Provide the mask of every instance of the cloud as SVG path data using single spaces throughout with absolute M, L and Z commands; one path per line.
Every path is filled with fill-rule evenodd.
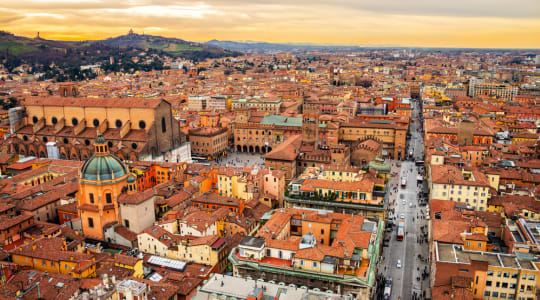
M 234 40 L 262 40 L 274 42 L 302 42 L 360 44 L 391 44 L 432 46 L 475 46 L 540 47 L 540 42 L 531 37 L 540 36 L 540 0 L 514 0 L 511 4 L 498 0 L 460 0 L 444 1 L 422 0 L 334 0 L 330 1 L 314 0 L 209 0 L 205 1 L 177 0 L 118 0 L 114 1 L 66 0 L 24 0 L 20 1 L 4 0 L 0 9 L 0 23 L 4 29 L 19 34 L 34 36 L 36 31 L 40 31 L 43 37 L 66 39 L 100 39 L 126 33 L 132 27 L 135 31 L 193 40 L 225 39 Z

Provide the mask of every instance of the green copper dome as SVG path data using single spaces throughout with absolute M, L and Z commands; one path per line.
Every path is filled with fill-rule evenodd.
M 92 180 L 96 181 L 116 179 L 123 176 L 128 173 L 126 168 L 124 164 L 115 155 L 107 154 L 109 155 L 92 156 L 83 166 L 81 172 L 81 179 Z

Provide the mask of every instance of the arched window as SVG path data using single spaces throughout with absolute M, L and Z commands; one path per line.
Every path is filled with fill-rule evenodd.
M 139 127 L 142 129 L 145 129 L 146 125 L 146 123 L 145 122 L 141 120 L 139 123 Z
M 117 128 L 121 128 L 122 126 L 122 121 L 118 119 L 115 121 L 115 124 Z
M 32 119 L 33 123 L 37 123 L 38 121 L 38 120 L 37 116 L 33 116 Z
M 78 124 L 78 119 L 77 118 L 73 118 L 72 120 L 72 124 L 73 126 L 77 126 Z
M 98 127 L 100 122 L 99 121 L 98 119 L 94 119 L 93 121 L 93 125 L 96 127 Z
M 58 120 L 56 117 L 52 117 L 51 121 L 52 123 L 53 124 L 57 124 Z

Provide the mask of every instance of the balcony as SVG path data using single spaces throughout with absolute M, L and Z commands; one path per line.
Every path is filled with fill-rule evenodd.
M 282 259 L 271 257 L 264 257 L 260 260 L 247 258 L 247 257 L 240 256 L 239 252 L 234 253 L 234 254 L 237 258 L 241 260 L 248 261 L 265 264 L 287 267 L 291 267 L 293 261 L 289 260 Z
M 292 267 L 291 265 L 286 265 L 280 264 L 282 260 L 277 259 L 273 260 L 271 259 L 267 261 L 265 259 L 261 260 L 255 260 L 239 256 L 235 247 L 229 256 L 229 261 L 234 265 L 247 265 L 260 271 L 286 274 L 290 276 L 298 276 L 307 277 L 320 280 L 348 283 L 356 282 L 358 284 L 365 286 L 372 286 L 367 282 L 372 282 L 372 276 L 362 277 L 355 276 L 356 272 L 351 272 L 346 269 L 340 273 L 335 274 L 311 271 Z M 364 264 L 366 269 L 357 268 L 359 274 L 365 274 L 369 267 L 369 261 Z

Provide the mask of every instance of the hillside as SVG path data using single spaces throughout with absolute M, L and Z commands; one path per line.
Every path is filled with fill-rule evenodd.
M 101 43 L 107 45 L 119 47 L 123 48 L 130 47 L 142 49 L 151 49 L 160 50 L 175 57 L 181 57 L 189 59 L 196 59 L 215 58 L 231 56 L 238 56 L 243 54 L 241 52 L 229 50 L 214 46 L 191 42 L 175 38 L 168 38 L 159 36 L 147 35 L 143 35 L 130 32 L 129 34 L 103 40 L 91 41 L 86 41 L 89 43 Z
M 93 44 L 81 45 L 74 43 L 48 40 L 40 38 L 28 38 L 14 35 L 6 32 L 0 31 L 0 58 L 9 70 L 21 64 L 38 65 L 49 65 L 53 63 L 58 66 L 73 67 L 77 67 L 81 65 L 92 64 L 108 60 L 111 56 L 116 57 L 132 57 L 136 56 L 138 51 L 135 49 L 124 49 L 120 50 L 116 47 L 100 44 Z

